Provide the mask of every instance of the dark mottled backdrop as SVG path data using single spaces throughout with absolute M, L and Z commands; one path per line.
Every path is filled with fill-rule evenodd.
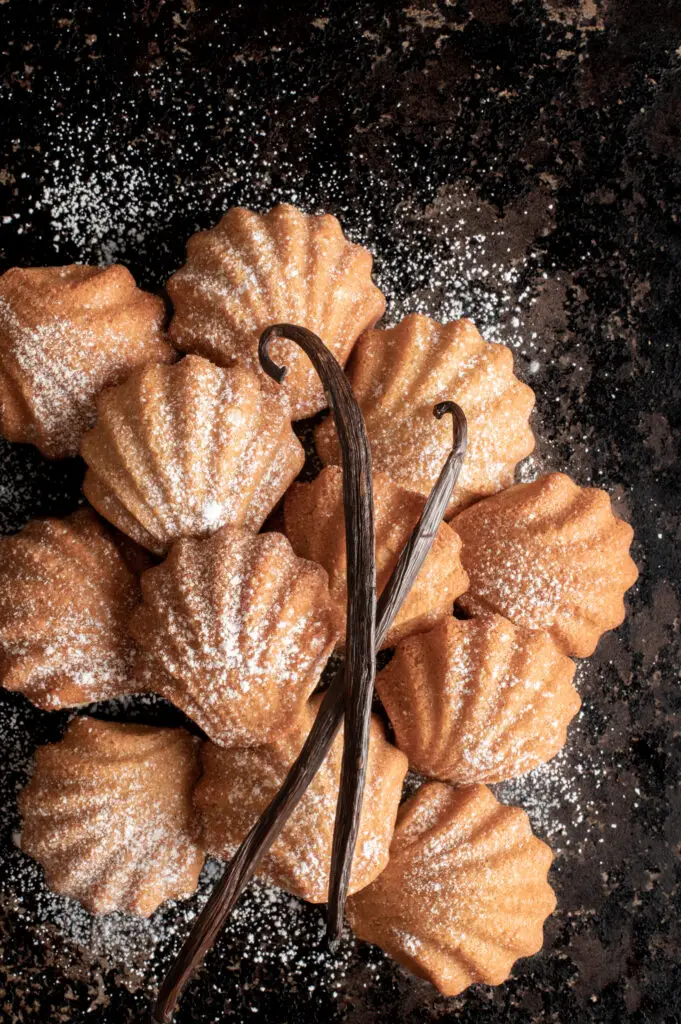
M 265 208 L 279 198 L 338 213 L 352 236 L 370 245 L 393 318 L 414 307 L 440 317 L 471 314 L 490 337 L 513 346 L 519 373 L 537 389 L 538 455 L 523 472 L 565 467 L 583 483 L 601 482 L 636 529 L 640 582 L 630 598 L 631 617 L 579 673 L 585 708 L 562 759 L 534 777 L 501 789 L 502 798 L 522 803 L 558 853 L 552 876 L 560 907 L 547 926 L 544 954 L 516 966 L 513 980 L 498 990 L 479 988 L 447 1001 L 364 947 L 332 957 L 302 952 L 320 924 L 316 910 L 277 902 L 268 927 L 259 896 L 222 942 L 184 1002 L 180 1022 L 340 1020 L 351 1022 L 641 1022 L 681 1021 L 680 843 L 681 687 L 679 680 L 679 465 L 681 250 L 681 4 L 676 0 L 435 0 L 407 5 L 345 2 L 216 4 L 197 0 L 77 3 L 0 0 L 2 75 L 0 123 L 1 269 L 18 264 L 121 260 L 149 287 L 158 287 L 182 259 L 185 238 L 236 202 Z M 141 936 L 126 922 L 94 923 L 65 900 L 50 899 L 37 872 L 11 843 L 17 827 L 15 799 L 37 740 L 58 736 L 67 716 L 38 714 L 19 698 L 1 698 L 4 781 L 0 1010 L 2 1021 L 143 1020 L 152 986 L 196 907 L 166 909 Z M 0 528 L 10 532 L 38 513 L 67 511 L 78 502 L 80 463 L 47 464 L 27 448 L 6 446 L 1 451 Z M 295 942 L 280 934 L 288 914 L 298 933 Z M 155 969 L 143 967 L 147 942 Z

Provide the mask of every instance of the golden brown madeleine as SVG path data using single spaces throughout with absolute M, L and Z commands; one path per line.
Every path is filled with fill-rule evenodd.
M 82 435 L 95 423 L 97 395 L 106 387 L 119 383 L 138 365 L 173 361 L 174 355 L 164 336 L 165 306 L 162 299 L 137 288 L 129 270 L 117 264 L 106 268 L 73 265 L 62 267 L 12 268 L 0 277 L 0 433 L 11 441 L 33 443 L 46 457 L 59 458 L 77 455 Z
M 433 405 L 440 400 L 454 400 L 462 407 L 468 422 L 468 450 L 448 515 L 480 498 L 498 491 L 512 484 L 517 463 L 532 452 L 535 438 L 527 422 L 534 403 L 534 392 L 514 376 L 512 353 L 506 346 L 485 342 L 471 322 L 464 319 L 442 325 L 422 315 L 412 314 L 388 330 L 369 330 L 358 340 L 347 371 L 363 413 L 371 445 L 374 470 L 386 472 L 401 486 L 427 497 L 451 449 L 451 424 L 447 417 L 439 422 L 433 418 Z M 339 463 L 339 451 L 331 417 L 320 425 L 316 433 L 317 448 L 323 463 Z
M 555 910 L 555 896 L 546 879 L 553 855 L 548 846 L 533 836 L 527 815 L 520 808 L 501 805 L 484 785 L 453 789 L 439 782 L 426 783 L 400 809 L 387 868 L 373 883 L 348 901 L 348 918 L 358 937 L 378 945 L 410 971 L 432 982 L 444 995 L 457 995 L 474 982 L 498 985 L 507 979 L 516 959 L 539 952 L 543 942 L 543 922 Z
M 47 710 L 86 703 L 136 691 L 133 680 L 134 646 L 127 623 L 141 596 L 138 579 L 130 568 L 127 556 L 121 553 L 112 531 L 90 510 L 83 509 L 62 520 L 50 519 L 33 521 L 18 534 L 0 539 L 0 679 L 5 688 L 21 692 L 36 705 Z
M 322 698 L 315 698 L 308 703 L 291 731 L 274 736 L 268 744 L 247 748 L 222 748 L 210 743 L 205 744 L 202 751 L 203 775 L 195 793 L 195 801 L 202 815 L 206 848 L 209 853 L 228 859 L 278 791 L 312 727 Z M 343 744 L 341 730 L 323 764 L 279 837 L 262 862 L 260 874 L 301 898 L 317 903 L 326 901 Z M 407 765 L 406 757 L 386 740 L 382 723 L 373 715 L 371 725 L 367 778 L 349 891 L 355 892 L 369 884 L 385 867 Z
M 329 588 L 344 623 L 347 597 L 346 551 L 341 469 L 335 465 L 324 469 L 312 483 L 294 485 L 288 492 L 285 502 L 286 532 L 297 554 L 321 564 L 329 574 Z M 383 647 L 393 646 L 400 638 L 426 630 L 442 618 L 451 616 L 455 599 L 465 591 L 469 581 L 460 561 L 461 541 L 453 530 L 442 522 L 428 557 L 384 642 Z M 376 473 L 373 480 L 376 536 L 377 592 L 381 593 L 425 505 L 423 496 L 399 488 L 385 473 Z
M 254 373 L 238 365 L 224 370 L 197 356 L 188 356 L 175 366 L 147 366 L 133 373 L 127 381 L 99 396 L 97 424 L 84 438 L 80 450 L 88 466 L 84 487 L 85 495 L 100 513 L 135 540 L 160 555 L 179 537 L 207 537 L 225 524 L 256 531 L 303 467 L 305 454 L 291 427 L 287 403 L 262 391 Z
M 175 543 L 164 563 L 142 574 L 143 604 L 130 624 L 139 645 L 137 673 L 141 686 L 170 700 L 198 724 L 214 742 L 227 746 L 262 744 L 294 725 L 316 684 L 339 635 L 338 616 L 328 591 L 327 575 L 320 566 L 296 557 L 285 536 L 275 533 L 256 535 L 227 526 L 206 540 L 183 539 Z
M 470 587 L 459 603 L 472 616 L 487 611 L 499 612 L 517 625 L 546 630 L 563 653 L 583 658 L 592 654 L 602 633 L 620 625 L 625 618 L 624 593 L 636 582 L 638 571 L 628 552 L 634 534 L 630 526 L 613 515 L 609 496 L 601 489 L 579 487 L 567 475 L 554 473 L 527 484 L 519 484 L 458 514 L 452 525 L 463 540 L 462 560 L 470 578 Z
M 397 745 L 407 756 L 411 768 L 427 776 L 461 785 L 478 782 L 493 783 L 516 777 L 551 759 L 565 744 L 567 726 L 580 708 L 580 698 L 572 683 L 575 664 L 558 650 L 547 633 L 519 628 L 497 614 L 464 621 L 449 618 L 427 633 L 404 640 L 397 647 L 392 661 L 377 675 L 376 688 L 394 727 Z
M 204 858 L 196 816 L 192 804 L 192 790 L 200 775 L 199 740 L 182 729 L 168 729 L 79 717 L 71 721 L 62 740 L 37 749 L 35 773 L 19 797 L 23 822 L 21 848 L 43 866 L 48 886 L 56 892 L 77 899 L 91 912 L 129 911 L 148 917 L 164 900 L 188 896 L 195 890 Z
M 286 321 L 315 331 L 343 366 L 359 334 L 382 316 L 386 301 L 371 279 L 372 257 L 367 250 L 346 240 L 338 220 L 330 215 L 308 215 L 285 203 L 262 215 L 240 208 L 231 208 L 213 229 L 195 234 L 187 244 L 187 263 L 169 279 L 168 288 L 175 310 L 170 329 L 171 338 L 179 349 L 204 355 L 223 366 L 237 359 L 260 373 L 257 352 L 260 333 L 268 326 Z M 322 386 L 305 354 L 292 343 L 280 342 L 273 346 L 273 355 L 289 369 L 283 388 L 288 394 L 294 419 L 313 415 L 327 405 Z

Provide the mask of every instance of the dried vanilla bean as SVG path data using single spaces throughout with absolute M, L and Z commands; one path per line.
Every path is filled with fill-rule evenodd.
M 338 941 L 342 931 L 344 909 L 349 887 L 352 863 L 358 834 L 368 760 L 373 681 L 368 686 L 363 678 L 351 678 L 346 697 L 343 758 L 334 833 L 329 885 L 329 901 L 327 923 L 327 934 L 331 942 Z M 457 421 L 456 432 L 459 436 L 459 444 L 465 452 L 466 438 L 466 424 L 462 411 L 454 403 L 444 402 L 437 405 L 433 411 L 438 418 L 450 411 Z M 420 534 L 419 543 L 424 544 L 427 538 Z M 413 573 L 409 586 L 415 580 L 417 573 Z M 453 460 L 454 452 L 447 461 Z
M 365 784 L 368 750 L 370 713 L 375 677 L 375 631 L 376 597 L 375 543 L 370 449 L 363 418 L 347 378 L 338 363 L 316 335 L 304 328 L 283 324 L 267 328 L 260 338 L 259 354 L 263 370 L 280 383 L 285 371 L 272 362 L 268 352 L 272 338 L 284 337 L 299 344 L 311 360 L 325 387 L 334 417 L 341 451 L 347 570 L 347 622 L 345 652 L 345 720 L 343 757 L 334 831 L 329 892 L 329 935 L 333 938 L 340 933 Z

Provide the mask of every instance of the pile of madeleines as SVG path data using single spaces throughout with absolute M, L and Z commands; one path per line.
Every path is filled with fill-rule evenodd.
M 459 402 L 468 419 L 469 447 L 460 481 L 432 550 L 385 643 L 396 650 L 375 683 L 395 741 L 388 741 L 384 717 L 373 716 L 366 788 L 347 910 L 354 932 L 451 995 L 473 982 L 501 983 L 517 958 L 535 953 L 556 898 L 546 880 L 552 853 L 533 833 L 523 810 L 500 804 L 486 785 L 513 778 L 551 759 L 565 743 L 567 726 L 580 707 L 571 658 L 591 655 L 602 633 L 622 623 L 625 591 L 636 581 L 629 526 L 614 516 L 608 495 L 556 473 L 513 486 L 515 467 L 533 448 L 533 392 L 515 377 L 510 349 L 484 341 L 467 319 L 444 324 L 413 314 L 388 329 L 376 328 L 386 303 L 371 278 L 371 254 L 346 239 L 337 220 L 280 205 L 263 215 L 237 208 L 188 241 L 186 263 L 168 281 L 172 318 L 163 299 L 139 289 L 124 266 L 10 269 L 0 277 L 0 431 L 10 441 L 31 443 L 50 459 L 81 455 L 86 464 L 83 490 L 89 505 L 62 520 L 40 519 L 0 542 L 0 674 L 2 685 L 50 711 L 143 692 L 166 697 L 206 734 L 73 716 L 61 741 L 38 748 L 33 776 L 21 794 L 22 849 L 42 864 L 49 887 L 100 914 L 117 910 L 149 915 L 165 900 L 193 892 L 206 854 L 228 859 L 280 787 L 317 714 L 319 680 L 330 654 L 343 643 L 347 577 L 339 450 L 331 416 L 318 423 L 314 440 L 324 468 L 312 482 L 295 483 L 306 458 L 291 422 L 318 414 L 327 402 L 308 357 L 293 344 L 278 340 L 271 351 L 290 370 L 282 386 L 261 372 L 256 349 L 263 328 L 282 321 L 316 331 L 347 372 L 366 422 L 373 457 L 378 590 L 383 588 L 451 448 L 451 424 L 432 418 L 434 402 Z M 341 736 L 262 866 L 261 875 L 306 901 L 325 902 L 342 752 Z M 428 779 L 400 806 L 403 782 L 409 768 Z

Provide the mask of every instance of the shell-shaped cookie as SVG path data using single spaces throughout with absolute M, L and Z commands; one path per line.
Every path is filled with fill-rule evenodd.
M 148 917 L 164 900 L 188 896 L 195 890 L 204 858 L 195 811 L 192 804 L 192 791 L 200 773 L 199 740 L 182 729 L 168 729 L 79 717 L 70 722 L 62 741 L 38 748 L 34 775 L 19 797 L 23 823 L 20 847 L 43 866 L 47 885 L 56 892 L 77 899 L 91 912 L 129 911 Z
M 468 449 L 457 487 L 447 514 L 512 484 L 516 465 L 534 449 L 534 437 L 527 421 L 534 404 L 534 392 L 514 376 L 512 352 L 506 346 L 485 342 L 471 322 L 464 319 L 442 325 L 422 315 L 412 314 L 388 330 L 369 330 L 362 335 L 355 348 L 347 372 L 364 416 L 371 445 L 374 470 L 387 472 L 400 486 L 427 496 L 435 482 L 452 446 L 452 426 L 448 416 L 439 421 L 433 417 L 433 405 L 440 400 L 455 400 L 462 408 L 468 421 Z M 339 463 L 339 451 L 331 416 L 318 427 L 315 440 L 322 462 Z
M 463 540 L 462 560 L 470 578 L 470 588 L 459 601 L 466 612 L 473 615 L 486 611 L 498 612 L 517 625 L 546 630 L 563 653 L 579 657 L 591 656 L 602 633 L 620 625 L 625 618 L 624 593 L 637 579 L 637 569 L 628 552 L 634 534 L 630 526 L 613 515 L 609 496 L 604 490 L 580 487 L 564 474 L 554 473 L 527 484 L 519 484 L 458 514 L 452 525 Z
M 289 204 L 278 205 L 263 215 L 241 208 L 231 208 L 213 229 L 195 234 L 188 242 L 186 264 L 169 279 L 168 288 L 175 309 L 169 332 L 178 349 L 202 354 L 224 366 L 237 359 L 260 372 L 257 351 L 259 336 L 268 325 L 285 322 L 303 326 L 317 333 L 343 366 L 359 334 L 382 316 L 386 301 L 371 279 L 372 257 L 367 250 L 346 240 L 338 220 L 330 215 L 307 215 Z M 293 418 L 309 417 L 327 405 L 321 384 L 307 356 L 291 342 L 277 342 L 271 352 L 289 368 L 283 387 L 290 397 Z
M 490 615 L 465 621 L 449 618 L 427 633 L 404 640 L 397 647 L 392 661 L 377 675 L 377 690 L 395 731 L 397 746 L 406 753 L 411 768 L 422 774 L 459 785 L 478 782 L 493 783 L 516 777 L 551 759 L 565 744 L 567 726 L 580 708 L 580 698 L 572 683 L 576 666 L 557 649 L 546 632 L 521 629 L 499 615 Z
M 268 744 L 255 747 L 224 749 L 208 742 L 202 750 L 203 774 L 194 799 L 202 815 L 206 848 L 209 853 L 228 859 L 278 791 L 313 725 L 322 698 L 315 698 L 307 704 L 292 730 L 273 737 Z M 263 876 L 301 898 L 317 903 L 326 901 L 343 748 L 341 731 L 318 772 L 279 837 L 263 860 L 260 871 Z M 406 757 L 386 740 L 382 723 L 373 715 L 371 723 L 367 775 L 357 844 L 351 874 L 350 891 L 355 892 L 369 884 L 385 867 L 407 765 Z
M 261 390 L 256 375 L 239 365 L 224 370 L 198 356 L 188 356 L 175 366 L 147 366 L 136 372 L 124 383 L 99 396 L 97 425 L 82 439 L 81 452 L 88 465 L 84 486 L 86 497 L 101 514 L 134 539 L 156 553 L 164 553 L 173 541 L 184 536 L 204 537 L 226 524 L 256 531 L 303 467 L 304 452 L 291 427 L 286 404 Z
M 175 543 L 164 563 L 142 574 L 143 603 L 130 626 L 139 643 L 137 674 L 143 688 L 167 698 L 199 725 L 214 742 L 227 746 L 261 744 L 292 726 L 317 683 L 338 636 L 337 614 L 329 594 L 326 573 L 319 565 L 297 558 L 285 536 L 275 533 L 255 535 L 227 526 L 206 540 L 184 539 Z
M 12 268 L 0 277 L 0 433 L 10 441 L 34 443 L 49 459 L 77 455 L 82 435 L 96 420 L 96 397 L 105 387 L 120 383 L 135 367 L 152 362 L 170 362 L 175 357 L 164 336 L 165 306 L 162 299 L 137 288 L 130 272 L 119 264 L 105 268 L 75 265 L 60 267 Z
M 287 494 L 284 506 L 286 532 L 297 554 L 320 563 L 328 571 L 330 592 L 344 621 L 347 595 L 346 549 L 341 469 L 331 465 L 325 468 L 312 483 L 294 485 Z M 452 614 L 454 600 L 465 591 L 468 581 L 460 560 L 461 540 L 447 524 L 441 523 L 430 553 L 386 638 L 384 646 L 392 646 L 402 637 L 428 629 L 438 621 Z M 384 473 L 376 473 L 373 480 L 376 541 L 377 593 L 381 593 L 425 505 L 424 497 L 399 487 Z
M 538 953 L 543 943 L 543 922 L 555 909 L 555 895 L 546 880 L 552 857 L 549 847 L 532 835 L 528 817 L 520 808 L 501 805 L 484 785 L 453 789 L 439 782 L 426 783 L 400 808 L 387 869 L 369 886 L 348 901 L 348 918 L 358 937 L 375 944 L 408 969 L 433 983 L 444 995 L 455 996 L 476 981 L 496 986 L 506 980 L 516 959 Z
M 0 681 L 5 688 L 23 693 L 36 705 L 47 710 L 93 702 L 136 690 L 133 682 L 134 646 L 128 628 L 129 615 L 140 599 L 139 582 L 107 527 L 90 510 L 81 510 L 62 520 L 50 519 L 33 521 L 18 534 L 0 539 Z

